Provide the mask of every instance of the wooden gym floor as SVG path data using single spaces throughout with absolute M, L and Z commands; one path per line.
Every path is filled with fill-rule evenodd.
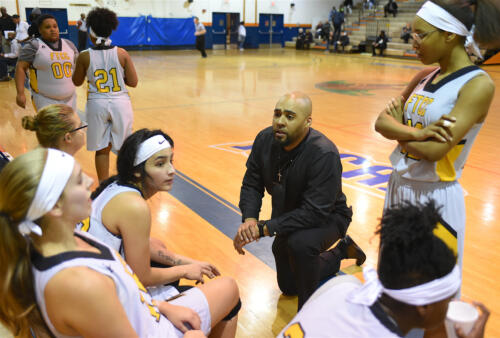
M 161 128 L 172 136 L 175 142 L 175 164 L 178 174 L 172 194 L 159 193 L 150 200 L 153 213 L 153 235 L 163 239 L 170 248 L 185 255 L 215 263 L 225 275 L 233 276 L 239 284 L 243 306 L 239 316 L 238 337 L 271 337 L 276 335 L 294 314 L 296 298 L 281 296 L 277 286 L 269 240 L 249 245 L 246 256 L 239 256 L 232 247 L 232 237 L 240 223 L 238 206 L 239 191 L 250 147 L 256 134 L 271 123 L 274 105 L 280 96 L 288 91 L 299 90 L 309 94 L 313 102 L 313 127 L 324 133 L 336 143 L 343 157 L 344 174 L 343 187 L 355 214 L 348 232 L 364 249 L 368 256 L 366 264 L 376 265 L 378 240 L 372 236 L 382 210 L 384 189 L 390 170 L 388 156 L 396 144 L 383 138 L 374 131 L 374 121 L 389 99 L 397 95 L 416 72 L 423 67 L 419 62 L 355 55 L 326 55 L 316 51 L 274 50 L 210 51 L 208 58 L 203 60 L 196 51 L 144 51 L 131 53 L 139 76 L 139 86 L 130 90 L 135 116 L 134 128 Z M 499 233 L 500 199 L 500 158 L 493 154 L 500 127 L 500 95 L 497 90 L 488 118 L 476 141 L 460 181 L 466 191 L 467 221 L 462 293 L 465 300 L 483 301 L 491 310 L 486 337 L 500 336 L 500 289 L 497 279 L 500 275 Z M 15 106 L 15 86 L 12 82 L 0 84 L 0 146 L 15 156 L 36 146 L 35 134 L 21 129 L 20 119 L 24 114 L 34 114 L 32 106 L 25 110 Z M 76 156 L 86 172 L 95 178 L 93 154 L 83 149 Z M 491 66 L 484 68 L 500 88 L 500 66 Z M 343 264 L 343 271 L 361 276 L 360 270 L 349 260 Z M 82 112 L 85 107 L 85 89 L 78 88 L 78 107 Z M 265 219 L 270 213 L 270 200 L 266 196 L 261 217 Z

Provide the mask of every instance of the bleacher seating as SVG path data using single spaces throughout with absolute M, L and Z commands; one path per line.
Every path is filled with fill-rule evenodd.
M 382 29 L 386 31 L 389 41 L 387 48 L 384 53 L 386 56 L 412 58 L 416 58 L 416 54 L 413 52 L 411 41 L 406 45 L 400 37 L 402 28 L 408 23 L 412 22 L 416 13 L 423 3 L 423 0 L 397 0 L 398 6 L 398 13 L 396 17 L 391 16 L 385 17 L 383 7 L 387 1 L 383 0 L 371 10 L 363 10 L 358 3 L 358 8 L 354 8 L 351 14 L 346 15 L 344 27 L 348 33 L 350 40 L 349 52 L 356 51 L 358 46 L 367 41 L 373 41 L 378 34 Z M 313 49 L 325 50 L 327 45 L 319 39 L 315 39 L 315 43 L 310 47 Z M 295 40 L 286 42 L 284 46 L 295 48 Z

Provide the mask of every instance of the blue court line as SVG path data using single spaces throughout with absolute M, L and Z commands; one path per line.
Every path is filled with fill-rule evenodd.
M 200 184 L 181 172 L 176 172 L 177 177 L 174 181 L 173 187 L 170 194 L 197 214 L 231 239 L 236 235 L 238 227 L 243 222 L 239 208 Z M 274 257 L 272 254 L 271 247 L 273 239 L 269 237 L 265 237 L 256 242 L 250 243 L 244 248 L 276 271 Z

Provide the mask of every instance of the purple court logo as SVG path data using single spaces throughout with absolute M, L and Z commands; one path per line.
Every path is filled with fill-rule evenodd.
M 342 81 L 330 81 L 318 83 L 315 86 L 316 88 L 330 92 L 353 96 L 364 96 L 375 95 L 370 91 L 379 90 L 390 89 L 401 90 L 405 88 L 407 84 L 390 84 L 368 83 L 349 83 L 345 81 L 341 80 Z

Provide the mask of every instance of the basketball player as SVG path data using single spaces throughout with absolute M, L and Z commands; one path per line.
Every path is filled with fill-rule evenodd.
M 238 299 L 238 287 L 232 278 L 223 277 L 191 289 L 176 299 L 169 302 L 154 300 L 139 281 L 137 277 L 117 252 L 86 233 L 74 232 L 74 224 L 89 216 L 91 205 L 89 188 L 93 181 L 82 173 L 80 166 L 69 154 L 53 149 L 38 148 L 16 158 L 5 167 L 0 174 L 0 228 L 2 232 L 0 239 L 0 288 L 2 292 L 2 301 L 0 305 L 0 320 L 15 336 L 28 337 L 32 328 L 36 337 L 49 337 L 49 332 L 56 337 L 80 336 L 85 337 L 180 337 L 190 329 L 200 329 L 207 335 L 211 329 L 214 336 L 234 336 L 236 321 L 227 318 Z
M 394 170 L 390 178 L 384 205 L 385 209 L 407 200 L 413 203 L 435 200 L 441 208 L 443 219 L 452 226 L 458 239 L 458 257 L 460 267 L 462 262 L 466 219 L 463 191 L 458 181 L 475 138 L 486 118 L 494 93 L 494 84 L 487 74 L 472 63 L 464 47 L 466 41 L 468 49 L 479 51 L 473 42 L 471 29 L 474 23 L 477 34 L 485 39 L 493 39 L 500 40 L 499 36 L 491 36 L 488 30 L 500 28 L 500 11 L 491 0 L 481 0 L 474 4 L 461 1 L 432 0 L 425 3 L 418 12 L 413 23 L 413 45 L 421 62 L 426 65 L 437 62 L 440 66 L 426 69 L 418 73 L 403 92 L 401 97 L 393 99 L 377 119 L 375 129 L 386 138 L 399 142 L 390 157 Z
M 137 87 L 138 78 L 132 61 L 128 53 L 123 49 L 112 45 L 109 37 L 118 24 L 117 14 L 105 8 L 95 8 L 87 14 L 87 24 L 91 40 L 94 46 L 79 55 L 73 77 L 73 83 L 79 87 L 87 76 L 89 86 L 86 113 L 88 126 L 87 135 L 87 150 L 96 151 L 95 158 L 95 164 L 99 182 L 107 179 L 109 175 L 109 154 L 111 150 L 117 153 L 126 137 L 132 133 L 133 113 L 130 99 L 126 86 Z
M 404 337 L 414 328 L 432 329 L 443 324 L 449 302 L 457 291 L 461 283 L 460 270 L 456 262 L 456 244 L 450 245 L 448 230 L 442 223 L 438 209 L 432 200 L 424 205 L 414 205 L 407 203 L 386 209 L 377 232 L 380 238 L 378 270 L 364 268 L 365 285 L 362 285 L 356 277 L 349 275 L 334 278 L 315 292 L 303 308 L 278 336 L 292 338 L 307 337 Z M 489 312 L 483 304 L 477 304 L 482 313 L 470 334 L 466 336 L 459 332 L 459 337 L 479 338 L 483 336 Z
M 43 108 L 35 115 L 27 115 L 22 118 L 22 125 L 24 129 L 35 131 L 38 142 L 42 147 L 59 149 L 73 156 L 85 145 L 85 134 L 84 129 L 88 126 L 82 123 L 77 115 L 70 106 L 59 104 L 52 104 Z
M 144 285 L 148 287 L 151 294 L 159 299 L 167 299 L 179 294 L 178 288 L 168 283 L 176 282 L 181 278 L 203 282 L 204 275 L 212 279 L 220 274 L 216 267 L 210 263 L 197 261 L 168 251 L 156 241 L 150 239 L 151 220 L 150 211 L 147 200 L 157 193 L 163 191 L 169 191 L 172 187 L 175 171 L 172 164 L 173 152 L 173 140 L 159 129 L 154 131 L 142 129 L 132 134 L 124 143 L 118 155 L 117 164 L 118 175 L 114 176 L 103 182 L 92 195 L 92 211 L 88 228 L 81 228 L 114 248 L 121 253 Z M 150 260 L 167 265 L 174 265 L 168 268 L 151 267 Z
M 71 106 L 76 112 L 76 98 L 75 87 L 71 79 L 78 52 L 74 44 L 70 41 L 59 37 L 59 30 L 58 25 L 54 17 L 48 14 L 44 14 L 39 17 L 38 21 L 40 36 L 31 40 L 25 44 L 21 50 L 17 63 L 15 77 L 17 93 L 16 100 L 17 105 L 23 108 L 26 106 L 26 98 L 24 92 L 24 87 L 26 72 L 29 71 L 29 76 L 32 98 L 32 102 L 36 111 L 50 104 L 65 104 Z

